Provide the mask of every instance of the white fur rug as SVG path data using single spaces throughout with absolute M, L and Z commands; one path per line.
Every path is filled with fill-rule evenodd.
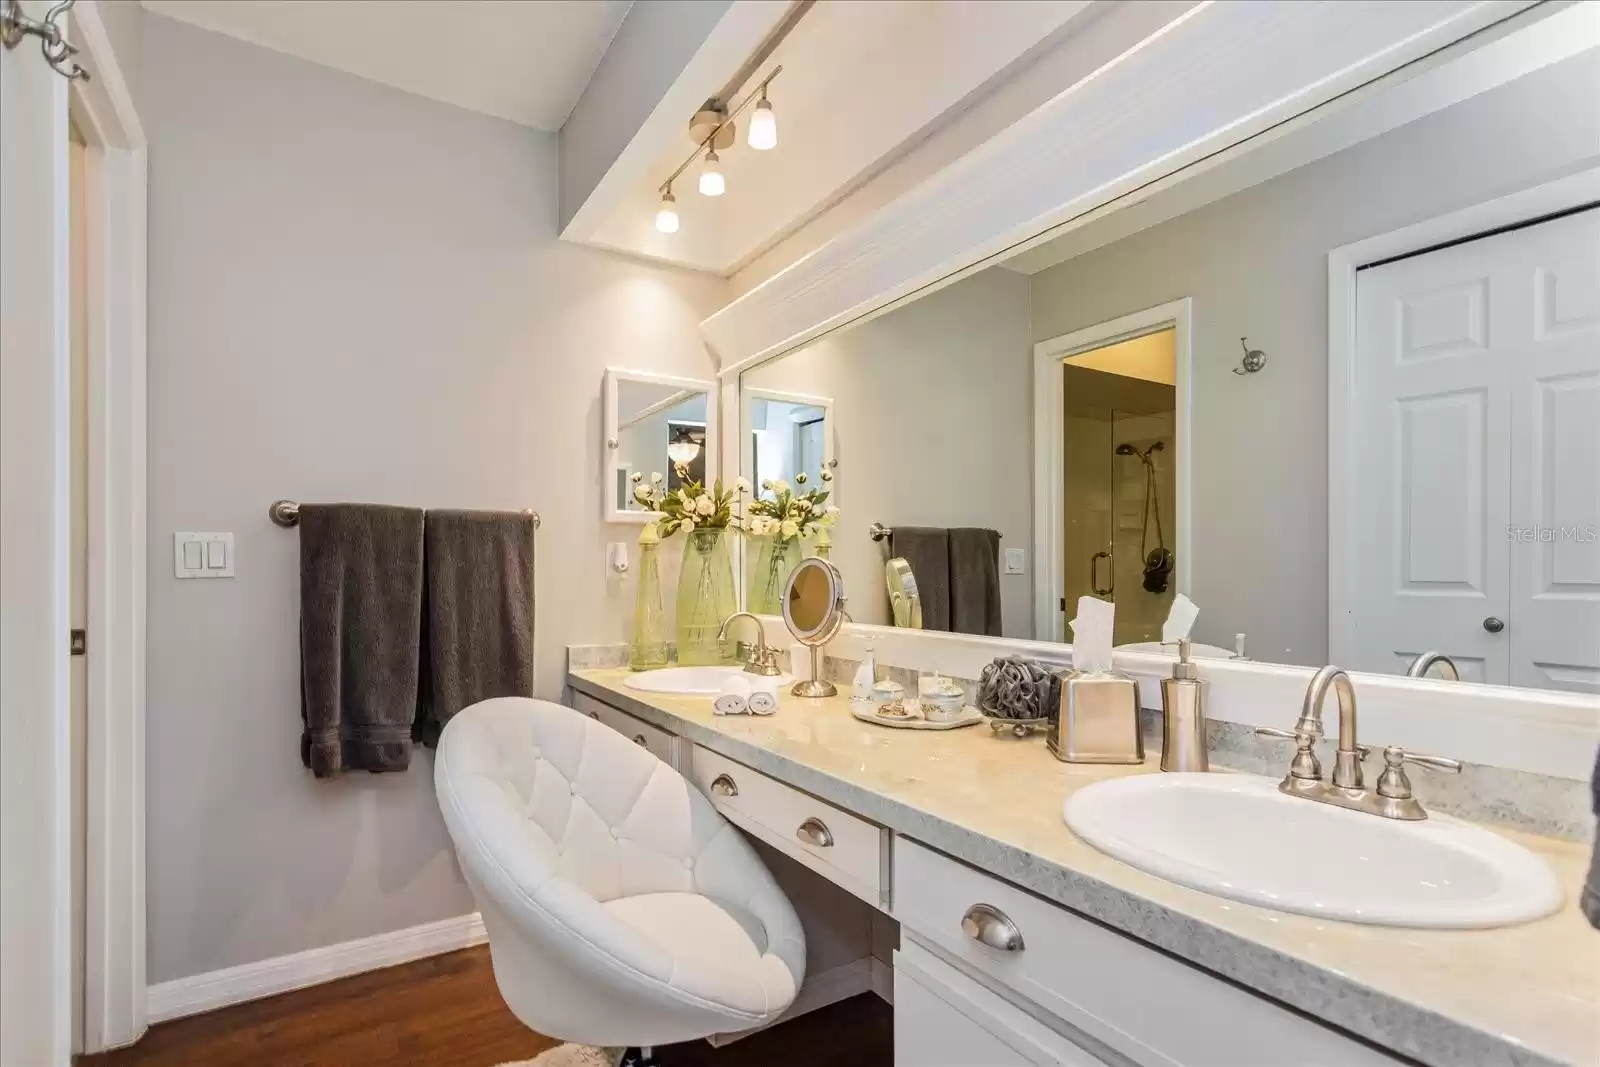
M 616 1067 L 624 1050 L 564 1044 L 555 1048 L 547 1050 L 532 1060 L 504 1064 L 499 1067 Z

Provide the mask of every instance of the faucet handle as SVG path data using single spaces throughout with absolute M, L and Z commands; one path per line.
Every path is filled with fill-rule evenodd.
M 1273 728 L 1257 727 L 1254 732 L 1259 736 L 1292 740 L 1296 742 L 1296 752 L 1291 762 L 1289 774 L 1291 778 L 1303 780 L 1320 780 L 1322 776 L 1321 766 L 1312 746 L 1318 738 L 1305 731 L 1287 731 Z
M 1412 786 L 1403 764 L 1410 763 L 1451 773 L 1460 773 L 1463 765 L 1460 761 L 1450 758 L 1412 753 L 1399 746 L 1391 745 L 1384 748 L 1385 769 L 1380 776 L 1377 785 L 1379 795 L 1395 799 L 1409 799 L 1412 795 Z

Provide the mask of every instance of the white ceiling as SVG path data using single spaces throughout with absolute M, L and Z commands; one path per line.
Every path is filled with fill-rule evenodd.
M 720 155 L 728 189 L 720 198 L 705 198 L 696 191 L 699 163 L 690 166 L 674 187 L 682 228 L 670 236 L 654 229 L 660 184 L 691 152 L 687 114 L 662 116 L 666 130 L 643 126 L 638 137 L 656 137 L 670 149 L 651 153 L 611 188 L 617 192 L 603 204 L 586 204 L 566 238 L 728 276 L 818 215 L 969 106 L 984 91 L 1028 62 L 1041 42 L 1058 32 L 1087 6 L 1083 0 L 904 0 L 891 3 L 818 0 L 760 69 L 758 77 L 783 66 L 769 93 L 780 126 L 777 149 L 759 153 L 744 145 L 746 112 L 739 120 L 738 142 Z M 718 85 L 733 72 L 717 71 L 713 80 Z M 633 166 L 625 152 L 613 167 Z
M 567 118 L 632 4 L 632 0 L 453 0 L 449 4 L 411 0 L 142 0 L 145 9 L 430 98 L 546 131 L 556 131 Z

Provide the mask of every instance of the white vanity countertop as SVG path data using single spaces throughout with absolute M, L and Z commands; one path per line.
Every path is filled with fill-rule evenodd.
M 1112 777 L 1155 771 L 1155 752 L 1142 768 L 1060 764 L 1049 755 L 1041 738 L 996 738 L 984 726 L 944 732 L 890 730 L 854 720 L 846 697 L 810 700 L 784 695 L 775 716 L 713 717 L 710 699 L 639 693 L 625 688 L 626 668 L 569 672 L 571 687 L 1155 946 L 1390 1050 L 1438 1067 L 1600 1064 L 1600 933 L 1589 926 L 1575 905 L 1590 853 L 1586 845 L 1496 830 L 1540 854 L 1557 873 L 1567 900 L 1559 913 L 1531 924 L 1484 931 L 1434 931 L 1364 926 L 1278 912 L 1205 894 L 1155 877 L 1101 853 L 1074 835 L 1062 817 L 1063 802 L 1078 788 Z

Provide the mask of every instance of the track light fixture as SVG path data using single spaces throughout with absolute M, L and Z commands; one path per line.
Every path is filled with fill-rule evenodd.
M 698 189 L 701 194 L 710 197 L 721 196 L 725 190 L 725 180 L 719 165 L 719 159 L 714 146 L 709 149 L 705 158 L 705 163 L 698 180 Z
M 660 233 L 670 234 L 679 231 L 680 221 L 675 206 L 675 198 L 671 191 L 671 185 L 669 181 L 664 189 L 660 207 L 657 213 L 655 223 L 656 228 Z
M 754 149 L 765 151 L 777 146 L 777 131 L 775 115 L 767 95 L 768 85 L 783 71 L 781 65 L 774 68 L 745 99 L 729 112 L 716 100 L 707 103 L 692 119 L 690 126 L 697 148 L 661 185 L 662 200 L 656 216 L 656 229 L 663 234 L 677 233 L 680 225 L 671 186 L 695 162 L 703 158 L 703 164 L 696 185 L 702 196 L 715 197 L 725 194 L 726 180 L 721 168 L 718 149 L 728 149 L 736 140 L 735 118 L 754 103 L 755 109 L 746 141 Z
M 777 127 L 775 115 L 766 95 L 766 87 L 763 83 L 760 99 L 751 118 L 746 142 L 752 149 L 766 151 L 777 146 Z

